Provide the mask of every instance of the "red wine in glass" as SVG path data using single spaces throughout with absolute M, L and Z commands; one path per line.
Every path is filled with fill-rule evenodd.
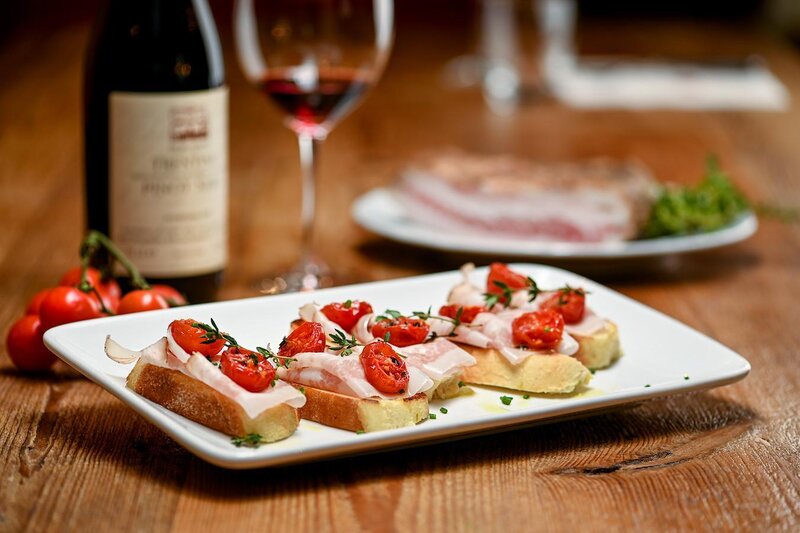
M 296 131 L 313 129 L 345 112 L 359 100 L 370 84 L 353 69 L 322 69 L 310 80 L 306 81 L 296 74 L 297 69 L 289 68 L 270 69 L 259 85 L 261 91 L 270 97 L 290 118 L 290 127 Z

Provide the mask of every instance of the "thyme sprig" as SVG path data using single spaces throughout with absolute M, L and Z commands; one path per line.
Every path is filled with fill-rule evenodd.
M 287 357 L 279 357 L 271 348 L 269 343 L 266 348 L 258 346 L 256 347 L 256 351 L 262 355 L 266 359 L 274 363 L 276 367 L 282 367 L 288 368 L 290 363 L 297 360 L 295 358 Z
M 528 297 L 528 302 L 533 302 L 540 293 L 542 292 L 535 281 L 532 277 L 528 276 L 527 280 L 529 284 L 528 291 L 529 299 Z
M 488 292 L 483 294 L 487 309 L 492 309 L 495 305 L 500 304 L 506 307 L 510 307 L 515 290 L 510 288 L 505 282 L 494 280 L 491 282 L 503 292 L 498 294 Z M 532 277 L 528 276 L 526 278 L 528 286 L 527 288 L 528 298 L 528 302 L 533 302 L 542 291 L 536 282 Z
M 496 305 L 499 303 L 506 307 L 509 307 L 513 294 L 513 290 L 504 282 L 493 280 L 492 283 L 502 291 L 502 294 L 491 293 L 487 292 L 483 294 L 486 303 L 486 307 L 491 310 Z
M 404 315 L 396 310 L 386 309 L 383 314 L 376 316 L 375 321 L 388 321 L 395 320 L 400 318 Z
M 353 335 L 348 336 L 344 331 L 337 329 L 334 333 L 329 335 L 330 343 L 327 347 L 335 351 L 340 351 L 339 356 L 346 356 L 351 355 L 356 347 L 363 346 Z
M 463 313 L 463 306 L 459 306 L 454 318 L 447 317 L 435 314 L 432 313 L 432 307 L 429 307 L 427 311 L 413 311 L 411 315 L 424 321 L 432 318 L 452 323 L 454 327 L 454 329 L 460 325 L 461 325 L 461 317 Z
M 238 347 L 239 345 L 237 341 L 230 335 L 221 331 L 215 322 L 213 318 L 210 319 L 211 325 L 201 322 L 195 322 L 191 325 L 196 328 L 202 329 L 205 333 L 201 336 L 206 339 L 201 344 L 211 344 L 220 340 L 225 340 L 225 347 Z

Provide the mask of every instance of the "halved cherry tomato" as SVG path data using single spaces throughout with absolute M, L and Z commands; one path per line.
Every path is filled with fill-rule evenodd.
M 280 357 L 291 357 L 298 353 L 307 352 L 322 352 L 325 350 L 326 338 L 322 325 L 316 322 L 303 322 L 300 326 L 295 329 L 286 337 L 281 341 L 277 355 Z
M 184 295 L 170 285 L 159 284 L 151 285 L 151 290 L 163 297 L 167 302 L 170 307 L 176 307 L 186 305 L 188 303 Z
M 193 325 L 198 321 L 191 319 L 182 319 L 173 321 L 168 327 L 169 331 L 176 343 L 188 353 L 191 354 L 196 352 L 210 358 L 219 354 L 225 345 L 226 341 L 221 338 L 207 344 L 206 331 L 201 328 Z
M 356 300 L 348 300 L 342 303 L 331 303 L 324 306 L 321 310 L 326 317 L 343 328 L 345 332 L 350 332 L 362 316 L 373 312 L 371 305 L 367 302 Z
M 400 317 L 398 318 L 380 320 L 372 326 L 371 332 L 374 337 L 385 340 L 395 346 L 402 347 L 421 343 L 427 338 L 430 328 L 427 323 L 417 318 Z
M 120 301 L 117 311 L 118 314 L 126 314 L 152 310 L 165 309 L 169 308 L 167 301 L 159 294 L 153 290 L 139 289 L 127 293 Z
M 21 370 L 30 371 L 42 371 L 51 368 L 57 357 L 49 351 L 43 343 L 42 338 L 44 331 L 42 327 L 40 316 L 31 314 L 22 317 L 11 326 L 6 339 L 7 351 L 14 365 Z
M 87 267 L 86 278 L 91 286 L 96 288 L 101 297 L 106 308 L 115 313 L 121 297 L 121 289 L 117 281 L 112 278 L 107 279 L 103 279 L 100 271 L 93 267 Z M 60 286 L 66 286 L 79 287 L 81 280 L 81 267 L 74 267 L 64 273 L 59 283 Z
M 59 286 L 51 289 L 41 303 L 40 310 L 40 315 L 42 326 L 45 330 L 58 325 L 95 318 L 103 316 L 99 303 L 95 296 L 85 293 L 74 287 Z
M 566 324 L 575 324 L 579 322 L 583 319 L 585 311 L 585 290 L 578 288 L 565 287 L 560 289 L 541 304 L 540 308 L 545 309 L 551 309 L 560 313 Z
M 487 285 L 486 289 L 489 294 L 503 294 L 503 288 L 494 282 L 498 282 L 506 285 L 513 291 L 527 288 L 529 285 L 529 281 L 524 275 L 514 272 L 504 263 L 500 263 L 496 262 L 491 264 L 487 279 Z
M 564 328 L 564 321 L 560 313 L 552 310 L 540 310 L 521 315 L 512 322 L 512 336 L 514 343 L 535 350 L 549 350 L 557 347 L 561 340 Z
M 46 296 L 48 295 L 51 289 L 47 288 L 49 289 L 44 289 L 36 293 L 30 300 L 26 309 L 26 315 L 40 315 L 41 304 Z
M 459 309 L 462 309 L 459 319 L 461 323 L 472 323 L 477 315 L 478 313 L 487 312 L 487 308 L 484 306 L 463 306 L 455 304 L 451 304 L 440 307 L 439 315 L 446 317 L 455 319 L 459 312 Z
M 375 341 L 365 346 L 360 355 L 360 361 L 364 370 L 367 381 L 382 393 L 391 394 L 403 393 L 408 388 L 409 376 L 406 364 L 390 345 L 381 341 Z
M 238 346 L 234 346 L 227 349 L 222 355 L 220 365 L 222 372 L 243 388 L 251 392 L 259 392 L 270 386 L 275 377 L 275 367 L 261 354 Z

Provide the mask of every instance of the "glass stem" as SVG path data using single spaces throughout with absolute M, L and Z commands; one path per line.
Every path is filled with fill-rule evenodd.
M 308 263 L 312 257 L 312 246 L 316 204 L 317 158 L 322 139 L 319 139 L 307 134 L 298 134 L 298 138 L 302 179 L 301 228 L 301 263 Z

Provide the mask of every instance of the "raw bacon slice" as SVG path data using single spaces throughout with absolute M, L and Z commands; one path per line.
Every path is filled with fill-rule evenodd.
M 450 151 L 422 159 L 420 163 L 404 172 L 395 189 L 396 196 L 405 205 L 407 214 L 421 224 L 463 233 L 479 233 L 544 241 L 585 242 L 619 241 L 635 238 L 644 224 L 657 193 L 658 185 L 647 169 L 638 164 L 598 160 L 582 163 L 547 165 L 505 156 L 486 156 Z

